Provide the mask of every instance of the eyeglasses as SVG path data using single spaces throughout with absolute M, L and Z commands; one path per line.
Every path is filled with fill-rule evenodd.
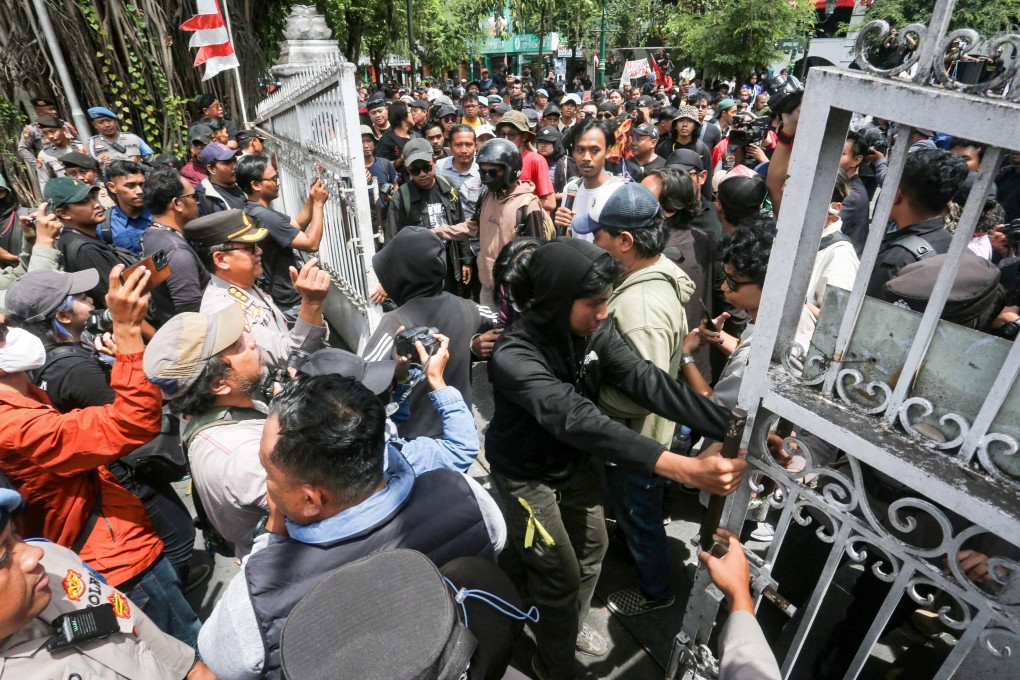
M 259 248 L 258 244 L 252 243 L 250 244 L 239 244 L 231 246 L 228 245 L 220 246 L 216 248 L 219 252 L 242 251 L 246 251 L 253 255 L 255 254 Z
M 507 128 L 502 129 L 497 131 L 497 137 L 510 140 L 515 142 L 522 133 L 520 131 L 514 130 Z
M 732 276 L 723 271 L 724 280 L 728 289 L 732 292 L 737 292 L 742 286 L 752 284 L 761 285 L 759 281 L 754 280 L 746 281 L 738 281 L 732 278 Z
M 189 198 L 196 201 L 197 203 L 197 194 L 193 192 L 193 193 L 184 194 L 176 196 L 177 199 L 182 199 Z
M 614 114 L 613 114 L 609 112 L 603 112 L 598 114 L 597 113 L 597 117 L 601 119 L 610 119 L 615 118 Z
M 419 165 L 413 166 L 408 168 L 409 172 L 412 176 L 416 176 L 425 173 L 431 172 L 433 168 L 433 164 L 426 164 L 424 165 Z
M 277 175 L 270 178 L 263 178 L 259 181 L 264 181 L 262 182 L 268 181 L 272 182 L 275 184 L 279 185 L 279 175 Z

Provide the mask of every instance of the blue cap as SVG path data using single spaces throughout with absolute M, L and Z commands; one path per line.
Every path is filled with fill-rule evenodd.
M 488 95 L 488 102 L 490 106 L 502 103 L 503 101 L 502 97 L 498 95 Z
M 92 120 L 102 117 L 108 117 L 119 121 L 119 116 L 109 109 L 104 107 L 92 107 L 87 110 L 88 117 Z
M 219 143 L 208 143 L 202 151 L 200 156 L 202 163 L 208 166 L 217 161 L 226 161 L 236 157 L 241 152 Z
M 12 514 L 22 506 L 23 500 L 21 495 L 17 492 L 8 488 L 0 488 L 0 532 L 6 527 Z
M 635 182 L 620 182 L 609 185 L 599 193 L 588 213 L 586 222 L 575 223 L 572 228 L 575 233 L 590 234 L 603 227 L 609 227 L 628 231 L 652 226 L 656 223 L 660 208 L 657 200 L 650 190 Z

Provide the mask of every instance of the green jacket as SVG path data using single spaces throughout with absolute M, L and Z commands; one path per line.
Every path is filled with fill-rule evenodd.
M 683 304 L 694 294 L 696 287 L 692 280 L 668 258 L 661 256 L 655 264 L 630 275 L 617 287 L 608 303 L 608 308 L 620 333 L 637 354 L 674 376 L 678 375 L 683 340 L 688 330 Z M 676 424 L 637 405 L 616 389 L 603 386 L 599 396 L 599 407 L 605 414 L 669 448 Z

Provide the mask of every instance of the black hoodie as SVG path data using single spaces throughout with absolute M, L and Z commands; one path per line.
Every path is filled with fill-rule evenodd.
M 690 426 L 698 434 L 722 440 L 728 413 L 654 365 L 635 355 L 609 319 L 589 338 L 574 337 L 569 330 L 570 312 L 580 286 L 597 258 L 608 256 L 606 252 L 580 239 L 558 238 L 534 251 L 529 272 L 535 288 L 531 311 L 513 325 L 497 340 L 491 362 L 495 408 L 485 439 L 486 457 L 495 472 L 510 478 L 554 483 L 566 480 L 583 457 L 591 454 L 640 471 L 651 472 L 665 447 L 604 416 L 593 402 L 603 383 L 617 387 L 637 403 L 655 413 Z
M 401 325 L 408 329 L 418 326 L 434 327 L 450 338 L 450 358 L 444 373 L 446 383 L 458 389 L 470 407 L 472 400 L 470 375 L 471 353 L 471 339 L 483 326 L 478 305 L 443 290 L 447 269 L 445 243 L 427 228 L 409 226 L 400 230 L 390 243 L 373 257 L 373 265 L 380 283 L 394 301 L 399 305 L 397 309 L 384 315 L 362 354 L 365 359 L 376 361 L 391 358 L 393 337 Z M 424 380 L 415 388 L 411 398 L 411 416 L 406 422 L 398 423 L 398 430 L 403 438 L 412 439 L 419 436 L 442 437 L 442 419 L 428 398 L 428 386 Z M 493 319 L 486 319 L 485 329 L 492 327 Z

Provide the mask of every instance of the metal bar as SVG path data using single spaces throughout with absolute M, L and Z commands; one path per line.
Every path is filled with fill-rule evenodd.
M 906 587 L 914 572 L 903 563 L 895 580 L 892 584 L 890 590 L 874 620 L 843 680 L 852 680 L 857 677 L 870 655 L 872 649 L 881 636 L 896 607 L 905 593 Z
M 71 109 L 71 114 L 77 128 L 79 139 L 83 145 L 88 142 L 90 128 L 88 120 L 85 115 L 78 100 L 72 81 L 51 21 L 43 0 L 33 0 L 33 5 L 56 71 Z
M 986 150 L 977 178 L 972 187 L 958 225 L 919 326 L 886 409 L 883 420 L 886 425 L 890 425 L 897 419 L 900 408 L 913 386 L 913 379 L 920 367 L 934 334 L 946 302 L 953 287 L 964 254 L 971 240 L 978 218 L 983 210 L 984 200 L 992 186 L 1004 150 L 997 147 Z
M 945 35 L 948 30 L 956 0 L 938 0 L 933 10 L 928 26 L 928 32 L 926 37 L 921 39 L 919 44 L 920 56 L 917 70 L 913 79 L 915 83 L 926 85 L 931 80 L 935 59 L 941 59 L 943 55 L 937 53 L 941 45 L 941 37 Z
M 872 219 L 869 233 L 861 259 L 860 266 L 837 337 L 831 362 L 824 378 L 822 392 L 827 395 L 833 392 L 838 375 L 843 366 L 842 361 L 849 347 L 870 280 L 885 234 L 885 226 L 889 220 L 898 185 L 905 166 L 912 129 L 908 127 L 899 131 L 891 153 L 892 160 L 889 165 L 885 182 Z
M 952 651 L 943 663 L 933 680 L 950 680 L 956 676 L 957 671 L 964 660 L 976 646 L 982 633 L 993 619 L 993 614 L 992 610 L 981 608 L 977 613 L 953 647 Z
M 848 522 L 843 524 L 838 531 L 832 548 L 824 566 L 815 588 L 807 604 L 803 609 L 803 615 L 794 638 L 787 654 L 782 663 L 781 674 L 784 678 L 790 677 L 793 668 L 801 652 L 837 570 L 841 562 L 844 550 L 844 546 L 853 528 L 852 524 Z

